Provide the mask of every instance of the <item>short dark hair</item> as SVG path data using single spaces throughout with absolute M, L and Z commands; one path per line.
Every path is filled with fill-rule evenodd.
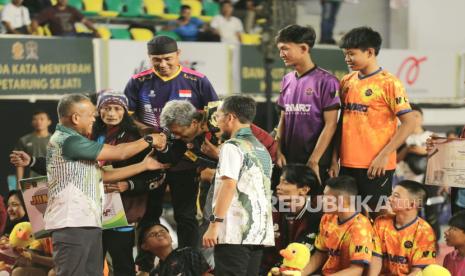
M 382 39 L 380 34 L 369 27 L 359 27 L 351 30 L 343 36 L 342 40 L 341 38 L 340 48 L 345 49 L 359 49 L 365 52 L 369 48 L 374 48 L 375 52 L 375 55 L 378 55 L 382 43 Z
M 425 201 L 427 195 L 425 190 L 422 185 L 418 182 L 410 180 L 403 180 L 396 184 L 406 189 L 410 195 L 416 198 L 419 202 L 418 206 L 420 207 Z
M 317 178 L 315 174 L 312 169 L 307 166 L 303 164 L 287 164 L 283 169 L 282 175 L 286 181 L 292 184 L 295 184 L 298 188 L 309 187 L 311 192 L 315 192 L 320 190 L 320 186 Z
M 24 210 L 26 210 L 25 202 L 22 194 L 21 191 L 17 190 L 10 190 L 8 194 L 6 199 L 6 203 L 7 203 L 10 197 L 15 196 L 19 199 Z
M 455 227 L 460 229 L 465 232 L 465 211 L 460 211 L 452 216 L 449 221 L 449 226 Z
M 220 2 L 220 8 L 222 8 L 225 4 L 229 4 L 232 5 L 232 2 L 229 0 L 224 0 Z
M 181 11 L 188 9 L 191 10 L 191 7 L 188 5 L 181 5 L 180 10 Z
M 233 95 L 225 98 L 220 108 L 224 113 L 230 113 L 234 114 L 238 118 L 240 122 L 244 124 L 253 122 L 256 112 L 256 103 L 251 97 L 239 95 Z
M 316 34 L 314 29 L 310 26 L 302 26 L 294 24 L 286 27 L 280 30 L 275 38 L 275 42 L 276 44 L 280 42 L 285 43 L 289 42 L 298 44 L 303 43 L 308 44 L 309 48 L 313 48 L 316 38 Z
M 417 111 L 421 113 L 423 116 L 423 111 L 421 107 L 419 105 L 412 103 L 410 103 L 411 108 L 413 111 Z
M 169 229 L 165 226 L 158 222 L 151 222 L 153 223 L 143 224 L 144 225 L 140 226 L 139 231 L 138 246 L 140 249 L 143 243 L 144 243 L 146 239 L 146 235 L 150 230 L 151 229 L 156 226 L 159 226 L 163 228 L 169 233 Z
M 50 119 L 50 115 L 44 110 L 38 109 L 34 111 L 33 110 L 32 117 L 33 117 L 40 114 L 44 114 L 46 115 L 48 119 Z
M 69 115 L 68 113 L 73 105 L 84 101 L 89 101 L 90 103 L 90 99 L 86 96 L 82 94 L 72 94 L 64 96 L 60 99 L 60 100 L 57 107 L 57 110 L 59 118 L 65 117 Z
M 326 186 L 327 186 L 333 190 L 334 190 L 345 193 L 351 195 L 358 195 L 358 192 L 357 183 L 354 177 L 342 175 L 337 177 L 328 179 L 326 182 Z

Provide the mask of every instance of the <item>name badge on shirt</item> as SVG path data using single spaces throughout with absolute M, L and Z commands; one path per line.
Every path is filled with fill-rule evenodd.
M 192 96 L 192 91 L 190 90 L 179 90 L 179 97 L 182 98 L 191 98 Z

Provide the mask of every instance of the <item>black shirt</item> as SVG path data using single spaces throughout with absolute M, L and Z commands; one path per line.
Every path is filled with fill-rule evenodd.
M 169 256 L 163 261 L 160 261 L 159 265 L 150 273 L 150 276 L 172 276 L 176 275 L 189 276 L 199 276 L 209 271 L 210 267 L 201 253 L 197 250 L 187 247 L 173 250 Z

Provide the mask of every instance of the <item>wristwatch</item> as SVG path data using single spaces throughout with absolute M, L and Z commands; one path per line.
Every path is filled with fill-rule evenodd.
M 220 222 L 220 223 L 224 221 L 224 218 L 216 217 L 213 213 L 211 216 L 210 214 L 209 220 L 211 223 Z
M 153 137 L 150 135 L 146 135 L 143 137 L 145 141 L 149 144 L 150 148 L 153 147 Z

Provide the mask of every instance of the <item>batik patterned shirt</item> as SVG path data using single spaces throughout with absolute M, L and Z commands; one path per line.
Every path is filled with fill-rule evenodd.
M 272 165 L 270 156 L 267 150 L 253 135 L 250 128 L 242 128 L 236 133 L 234 137 L 225 142 L 221 149 L 219 161 L 215 178 L 215 185 L 213 199 L 213 211 L 217 203 L 223 199 L 217 197 L 222 187 L 221 177 L 227 177 L 237 181 L 236 188 L 233 198 L 226 215 L 224 222 L 220 224 L 219 235 L 219 244 L 228 244 L 261 245 L 274 246 L 274 238 L 272 214 L 270 181 Z

